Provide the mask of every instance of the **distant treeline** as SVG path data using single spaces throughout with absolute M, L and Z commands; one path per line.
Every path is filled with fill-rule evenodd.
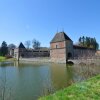
M 0 47 L 0 56 L 4 56 L 8 55 L 9 50 L 16 47 L 14 44 L 12 44 L 6 45 L 8 44 L 4 41 L 3 41 Z
M 95 38 L 87 37 L 83 36 L 79 38 L 79 45 L 82 46 L 95 49 L 96 50 L 100 49 L 99 48 L 99 45 Z

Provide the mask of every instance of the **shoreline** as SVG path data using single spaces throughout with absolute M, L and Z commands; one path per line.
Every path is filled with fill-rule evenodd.
M 85 99 L 83 100 L 91 99 L 96 100 L 100 100 L 100 95 L 99 97 L 100 93 L 99 94 L 100 89 L 99 86 L 100 88 L 100 74 L 98 75 L 93 77 L 85 81 L 79 82 L 81 83 L 76 83 L 66 88 L 59 90 L 52 94 L 45 96 L 39 98 L 38 100 L 68 100 L 66 99 L 70 100 L 74 100 L 74 99 L 78 100 Z
M 20 57 L 19 62 L 34 63 L 53 63 L 62 64 L 66 64 L 66 62 L 64 61 L 54 61 L 56 62 L 51 61 L 50 57 L 38 57 L 34 58 L 21 58 Z M 73 59 L 75 60 L 71 59 L 67 61 L 73 62 L 75 65 L 100 65 L 100 59 Z M 12 59 L 6 59 L 2 61 L 0 61 L 0 62 L 11 61 L 19 61 L 14 58 L 10 58 Z
M 46 63 L 53 63 L 62 64 L 66 64 L 66 62 L 64 61 L 59 61 L 55 62 L 51 61 L 50 57 L 41 57 L 43 58 L 39 57 L 37 58 L 20 58 L 19 61 L 32 62 Z M 73 60 L 67 60 L 72 62 L 76 65 L 100 65 L 100 59 L 73 59 L 75 60 L 71 59 Z

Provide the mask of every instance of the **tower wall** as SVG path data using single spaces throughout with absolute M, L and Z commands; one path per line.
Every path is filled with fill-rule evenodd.
M 66 41 L 61 41 L 63 42 L 59 42 L 51 43 L 50 46 L 51 46 L 50 53 L 51 61 L 54 62 L 66 62 Z
M 68 60 L 68 58 L 73 58 L 73 55 L 74 55 L 74 50 L 73 50 L 73 41 L 66 40 L 66 56 Z M 69 55 L 70 54 L 70 55 Z M 70 56 L 70 57 L 69 57 Z

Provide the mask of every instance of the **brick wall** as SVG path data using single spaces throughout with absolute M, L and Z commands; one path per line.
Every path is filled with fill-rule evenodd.
M 60 42 L 52 43 L 50 45 L 51 49 L 60 48 L 64 48 L 65 46 L 65 41 Z
M 50 55 L 51 59 L 51 61 L 56 62 L 62 61 L 65 62 L 66 60 L 66 42 L 64 41 L 62 42 L 58 42 L 49 44 L 51 45 Z
M 50 50 L 50 54 L 51 60 L 55 62 L 56 61 L 66 61 L 66 49 L 64 48 L 62 49 L 56 49 Z

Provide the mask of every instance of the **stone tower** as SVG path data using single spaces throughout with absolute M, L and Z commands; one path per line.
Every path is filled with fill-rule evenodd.
M 14 49 L 14 59 L 15 57 L 18 61 L 20 59 L 18 58 L 24 57 L 24 52 L 25 54 L 26 49 L 22 42 L 21 42 L 19 46 L 17 47 L 19 48 Z
M 56 34 L 50 43 L 50 48 L 51 46 L 50 50 L 50 54 L 51 60 L 53 62 L 66 62 L 69 58 L 73 57 L 73 41 L 67 36 L 65 32 L 58 32 L 60 33 L 56 33 Z

